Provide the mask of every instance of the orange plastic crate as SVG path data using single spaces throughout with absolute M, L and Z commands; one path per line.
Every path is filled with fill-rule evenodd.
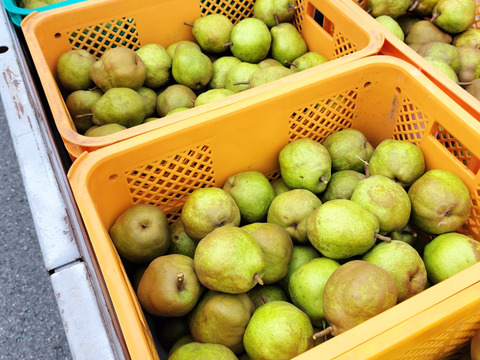
M 417 144 L 423 151 L 428 169 L 437 168 L 449 170 L 461 177 L 471 192 L 473 210 L 470 218 L 461 231 L 480 241 L 480 123 L 471 116 L 410 64 L 388 56 L 373 56 L 330 68 L 328 72 L 316 72 L 293 83 L 284 82 L 281 86 L 235 103 L 152 131 L 96 151 L 82 154 L 67 173 L 71 186 L 105 282 L 107 291 L 132 359 L 158 358 L 152 336 L 121 261 L 108 235 L 108 230 L 118 216 L 129 207 L 138 203 L 151 203 L 163 208 L 170 222 L 177 220 L 183 204 L 190 193 L 201 187 L 222 186 L 228 176 L 244 170 L 259 170 L 272 179 L 279 175 L 277 156 L 281 148 L 295 139 L 307 137 L 321 142 L 331 133 L 347 128 L 354 128 L 363 132 L 374 146 L 386 138 L 400 139 Z M 443 355 L 458 351 L 480 326 L 480 263 L 405 301 L 379 315 L 299 356 L 297 360 L 318 359 L 440 359 Z
M 155 122 L 141 125 L 107 136 L 99 138 L 85 137 L 77 132 L 64 102 L 64 95 L 57 82 L 56 71 L 56 63 L 61 54 L 71 49 L 86 49 L 98 58 L 108 49 L 117 46 L 126 46 L 135 50 L 144 44 L 157 43 L 165 47 L 177 41 L 185 39 L 194 40 L 190 27 L 184 25 L 184 21 L 192 23 L 197 17 L 212 13 L 220 12 L 226 15 L 235 23 L 244 18 L 252 16 L 254 0 L 219 0 L 215 1 L 193 0 L 186 1 L 176 0 L 165 1 L 151 0 L 144 0 L 140 3 L 134 0 L 103 0 L 84 2 L 65 9 L 30 15 L 23 21 L 22 28 L 57 128 L 62 139 L 73 161 L 84 151 L 91 151 L 171 123 L 198 115 L 214 108 L 221 107 L 252 95 L 251 91 L 240 93 L 214 103 L 195 108 Z M 383 38 L 380 32 L 371 30 L 370 26 L 351 22 L 352 13 L 335 0 L 297 0 L 297 7 L 294 24 L 304 37 L 310 50 L 319 52 L 333 62 L 338 63 L 376 54 L 382 46 Z M 292 75 L 291 80 L 309 75 L 313 71 L 321 71 L 324 67 L 320 64 L 316 69 Z M 261 87 L 262 91 L 266 91 L 276 86 L 274 82 Z M 323 15 L 322 26 L 313 18 L 319 14 Z
M 434 67 L 405 43 L 396 37 L 389 31 L 376 22 L 372 16 L 362 10 L 366 8 L 367 0 L 338 0 L 346 6 L 356 13 L 352 19 L 361 24 L 368 24 L 384 34 L 384 42 L 379 54 L 393 56 L 408 62 L 417 68 L 438 86 L 457 103 L 474 117 L 480 121 L 480 102 L 463 88 Z M 475 19 L 474 23 L 471 27 L 480 28 L 480 4 L 478 0 L 473 0 L 476 6 Z

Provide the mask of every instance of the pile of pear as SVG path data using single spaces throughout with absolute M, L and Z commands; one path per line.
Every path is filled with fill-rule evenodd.
M 384 27 L 409 46 L 427 61 L 453 81 L 457 83 L 477 99 L 480 99 L 480 47 L 480 29 L 473 27 L 476 14 L 476 2 L 471 0 L 369 0 L 368 5 L 368 12 Z
M 460 232 L 472 213 L 470 193 L 464 182 L 452 172 L 439 169 L 426 170 L 424 156 L 419 147 L 407 141 L 386 139 L 374 147 L 361 131 L 345 129 L 328 136 L 321 142 L 306 138 L 294 140 L 283 147 L 278 154 L 279 171 L 271 179 L 259 171 L 250 169 L 233 174 L 220 186 L 198 188 L 190 193 L 183 205 L 180 216 L 169 221 L 162 209 L 154 204 L 136 204 L 126 209 L 109 229 L 111 239 L 131 277 L 131 282 L 143 310 L 155 319 L 152 331 L 172 359 L 189 359 L 196 353 L 195 359 L 291 359 L 317 345 L 343 333 L 480 261 L 480 243 Z
M 65 0 L 19 0 L 17 4 L 18 7 L 26 9 L 34 9 L 42 7 L 59 3 L 63 2 Z
M 56 74 L 74 127 L 78 133 L 87 136 L 104 136 L 208 103 L 270 82 L 326 62 L 328 58 L 317 52 L 308 50 L 306 42 L 293 23 L 295 8 L 295 0 L 256 0 L 251 17 L 242 19 L 235 24 L 224 14 L 210 14 L 197 18 L 192 24 L 185 22 L 178 26 L 190 26 L 194 40 L 180 40 L 165 47 L 156 43 L 145 44 L 134 50 L 128 47 L 118 46 L 105 51 L 98 60 L 86 50 L 76 49 L 68 51 L 61 55 L 56 65 Z

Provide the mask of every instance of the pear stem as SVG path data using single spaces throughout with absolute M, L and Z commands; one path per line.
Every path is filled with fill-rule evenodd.
M 93 116 L 93 113 L 88 113 L 84 114 L 81 114 L 75 115 L 75 118 L 81 118 L 89 116 Z
M 230 42 L 224 43 L 223 46 L 224 47 L 232 46 L 233 44 L 233 43 L 231 40 Z
M 192 27 L 193 27 L 193 25 L 187 22 L 184 22 L 184 26 L 185 25 Z
M 253 279 L 257 281 L 257 283 L 261 284 L 259 285 L 264 285 L 264 282 L 263 281 L 258 274 L 255 274 L 253 277 Z
M 324 184 L 328 184 L 328 181 L 325 175 L 322 175 L 319 180 Z
M 409 10 L 410 12 L 415 10 L 419 4 L 419 1 L 417 0 L 415 0 L 412 5 L 408 8 L 408 12 Z
M 177 274 L 177 287 L 179 291 L 182 291 L 184 287 L 184 279 L 185 281 L 184 273 L 180 272 L 178 273 Z
M 333 335 L 333 328 L 330 326 L 326 328 L 325 329 L 320 331 L 313 334 L 313 339 L 315 340 L 318 338 L 325 337 L 323 336 Z
M 97 86 L 95 86 L 92 88 L 87 89 L 90 91 L 94 91 L 100 88 Z
M 386 236 L 376 233 L 374 234 L 375 238 L 376 238 L 383 241 L 387 242 L 391 242 L 391 237 Z
M 266 295 L 262 295 L 261 298 L 263 303 L 266 304 L 268 301 L 266 297 L 264 296 Z
M 432 22 L 434 22 L 440 15 L 439 11 L 438 13 L 437 11 L 436 14 L 435 12 L 430 20 Z
M 247 81 L 242 81 L 238 82 L 233 82 L 233 85 L 247 85 L 251 84 Z
M 461 86 L 467 86 L 471 84 L 473 82 L 469 81 L 471 82 L 458 82 L 457 84 Z
M 277 13 L 274 13 L 274 17 L 275 19 L 276 25 L 279 25 L 279 21 Z
M 289 65 L 292 66 L 296 67 L 299 66 L 295 63 L 291 62 L 287 60 L 284 61 L 284 62 Z
M 368 162 L 364 160 L 360 157 L 357 154 L 356 156 L 359 160 L 363 162 L 364 166 L 364 172 L 367 179 L 370 175 L 369 174 L 369 166 Z

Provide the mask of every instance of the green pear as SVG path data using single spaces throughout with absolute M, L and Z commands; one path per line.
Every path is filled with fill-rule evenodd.
M 323 143 L 329 154 L 332 162 L 332 170 L 336 171 L 345 170 L 352 170 L 363 173 L 365 162 L 368 162 L 373 152 L 373 147 L 363 133 L 354 129 L 345 129 L 340 131 L 332 133 L 326 137 Z
M 170 78 L 170 71 L 172 60 L 164 47 L 158 44 L 151 43 L 142 46 L 136 50 L 137 55 L 142 59 L 146 69 L 146 76 L 144 86 L 153 89 L 158 88 L 166 84 Z
M 467 0 L 440 0 L 434 8 L 433 8 L 431 21 L 441 29 L 451 34 L 457 34 L 466 30 L 472 25 L 475 20 L 475 13 L 476 7 L 474 2 Z
M 169 45 L 166 49 L 167 52 L 171 59 L 172 61 L 174 56 L 176 48 L 180 45 L 184 47 L 188 46 L 200 51 L 201 51 L 201 47 L 195 42 L 190 40 L 180 40 Z
M 104 52 L 100 59 L 91 66 L 89 73 L 90 79 L 104 92 L 112 88 L 121 87 L 137 90 L 144 84 L 146 77 L 146 68 L 140 56 L 133 50 L 127 47 L 119 46 L 110 49 Z
M 406 226 L 410 217 L 411 209 L 411 205 L 409 197 L 407 193 L 403 187 L 394 181 L 387 177 L 382 175 L 372 175 L 358 182 L 353 192 L 350 200 L 359 204 L 376 216 L 379 222 L 380 228 L 380 233 L 385 234 L 392 231 L 399 230 Z
M 210 343 L 191 342 L 180 347 L 170 355 L 169 360 L 189 360 L 193 359 L 200 360 L 209 360 L 213 359 L 222 360 L 238 360 L 235 354 L 227 347 L 223 345 Z
M 94 82 L 90 79 L 89 74 L 91 68 L 97 61 L 95 57 L 86 50 L 80 49 L 65 51 L 59 58 L 56 65 L 56 73 L 60 83 L 69 93 L 78 90 L 87 90 L 94 87 Z
M 367 6 L 368 12 L 375 18 L 382 15 L 387 15 L 395 19 L 406 12 L 410 4 L 410 0 L 369 0 Z
M 187 86 L 195 91 L 199 91 L 205 88 L 213 76 L 213 64 L 209 57 L 200 51 L 195 49 L 190 46 L 178 45 L 176 48 L 172 63 L 171 73 L 176 82 Z
M 332 161 L 329 152 L 326 147 L 318 142 L 308 138 L 299 138 L 283 147 L 278 156 L 281 176 L 286 184 L 292 188 L 297 188 L 306 189 L 316 194 L 318 194 L 324 191 L 331 177 Z
M 442 73 L 450 79 L 456 83 L 458 83 L 458 77 L 457 75 L 450 65 L 445 61 L 441 59 L 429 56 L 425 56 L 424 59 Z
M 189 334 L 184 335 L 176 340 L 172 345 L 169 350 L 168 354 L 168 359 L 170 359 L 170 356 L 178 349 L 184 345 L 195 342 L 192 336 L 188 333 Z M 186 356 L 187 356 L 187 354 L 183 355 Z
M 181 108 L 176 108 L 171 110 L 166 114 L 164 115 L 167 116 L 172 115 L 176 113 L 181 112 L 185 110 L 186 110 L 190 109 L 185 107 L 179 107 Z
M 330 181 L 325 191 L 321 194 L 321 198 L 322 202 L 329 201 L 335 199 L 350 199 L 355 187 L 359 181 L 365 179 L 365 174 L 352 170 L 340 170 L 332 174 Z
M 405 37 L 409 34 L 411 27 L 416 23 L 422 20 L 422 18 L 417 16 L 415 16 L 409 13 L 405 13 L 395 19 L 396 21 L 399 25 Z
M 410 245 L 402 241 L 393 240 L 390 242 L 381 242 L 376 245 L 361 258 L 363 260 L 378 266 L 385 270 L 394 278 L 398 291 L 397 302 L 401 302 L 423 291 L 426 285 L 427 277 L 427 272 L 422 258 L 416 250 Z
M 167 219 L 165 213 L 158 207 L 148 204 L 137 204 L 129 207 L 117 217 L 109 230 L 109 234 L 116 249 L 122 258 L 134 263 L 147 263 L 159 256 L 165 254 L 168 249 L 170 242 L 170 236 Z
M 225 88 L 232 91 L 236 93 L 249 89 L 251 79 L 254 73 L 261 68 L 256 64 L 251 63 L 247 62 L 242 62 L 233 66 L 228 73 L 225 82 Z
M 26 9 L 34 9 L 46 6 L 50 5 L 49 4 L 48 2 L 40 0 L 24 0 L 18 3 L 19 7 Z
M 343 264 L 334 271 L 325 284 L 323 295 L 323 307 L 325 316 L 330 326 L 319 334 L 314 334 L 314 338 L 320 337 L 324 334 L 330 334 L 335 336 L 353 328 L 371 318 L 396 305 L 398 290 L 394 279 L 387 271 L 378 266 L 362 260 L 352 260 Z
M 379 232 L 379 222 L 376 216 L 361 205 L 353 201 L 344 199 L 336 199 L 324 203 L 311 213 L 307 220 L 307 235 L 310 242 L 319 252 L 325 256 L 335 260 L 346 259 L 358 255 L 362 255 L 368 251 L 375 245 L 377 233 Z
M 410 45 L 411 44 L 420 44 L 432 42 L 437 42 L 452 43 L 452 36 L 440 29 L 434 24 L 427 20 L 421 20 L 412 25 L 408 33 L 405 38 L 405 43 Z
M 279 62 L 279 61 L 272 58 L 266 58 L 258 63 L 258 65 L 262 68 L 273 66 L 285 66 Z
M 327 58 L 319 53 L 314 51 L 309 51 L 294 60 L 291 64 L 289 68 L 295 72 L 302 71 L 315 66 L 328 62 Z
M 480 63 L 480 49 L 475 48 L 471 47 L 458 47 L 459 57 L 459 68 L 457 72 L 458 80 L 463 83 L 471 83 L 475 78 L 475 72 Z
M 276 196 L 271 203 L 267 213 L 267 222 L 279 225 L 285 229 L 290 235 L 293 241 L 300 244 L 308 243 L 306 223 L 308 218 L 312 212 L 322 204 L 321 200 L 316 195 L 310 191 L 305 189 L 293 189 Z
M 156 109 L 157 113 L 160 117 L 164 116 L 172 110 L 178 108 L 193 108 L 196 100 L 197 96 L 193 90 L 186 85 L 178 84 L 174 84 L 169 86 L 158 95 Z
M 234 26 L 231 20 L 226 15 L 220 14 L 206 14 L 208 15 L 197 17 L 194 22 L 192 29 L 192 34 L 199 45 L 205 52 L 218 54 L 226 52 L 229 48 L 223 45 L 230 41 L 231 33 Z
M 469 190 L 463 181 L 456 175 L 450 171 L 439 169 L 433 169 L 428 171 L 412 184 L 408 191 L 412 206 L 412 217 L 414 224 L 424 231 L 431 234 L 440 234 L 457 230 L 469 219 L 471 208 L 471 200 Z
M 198 95 L 194 104 L 195 107 L 201 106 L 226 97 L 234 94 L 235 93 L 231 90 L 227 89 L 210 89 L 203 92 Z
M 222 226 L 214 230 L 204 237 L 198 244 L 193 258 L 195 271 L 200 282 L 208 289 L 230 294 L 237 294 L 244 293 L 253 288 L 257 283 L 263 284 L 262 277 L 266 269 L 266 264 L 264 255 L 260 246 L 254 238 L 247 232 L 239 227 L 231 226 Z
M 269 29 L 262 20 L 254 18 L 244 18 L 234 25 L 234 27 L 231 33 L 230 45 L 230 49 L 233 55 L 244 62 L 255 64 L 266 58 L 269 52 L 272 41 L 271 35 Z
M 325 321 L 325 317 L 323 309 L 323 290 L 328 279 L 331 275 L 340 265 L 337 261 L 324 257 L 319 257 L 308 262 L 300 266 L 292 275 L 289 282 L 289 292 L 292 303 L 307 314 L 314 326 L 321 326 Z
M 408 11 L 418 16 L 429 17 L 431 17 L 434 8 L 439 1 L 440 0 L 411 0 L 411 4 L 409 8 L 408 7 Z
M 423 258 L 430 281 L 434 284 L 438 283 L 479 262 L 480 262 L 480 243 L 477 241 L 465 235 L 454 232 L 449 232 L 437 236 L 424 247 Z
M 451 34 L 457 34 L 466 30 L 471 27 L 475 20 L 476 4 L 470 0 L 440 0 L 433 9 L 431 21 L 441 29 Z
M 250 359 L 291 359 L 305 352 L 313 347 L 313 328 L 309 318 L 305 313 L 289 302 L 283 301 L 272 301 L 265 304 L 257 309 L 252 316 L 245 331 L 243 341 L 246 352 Z
M 288 266 L 293 250 L 293 243 L 289 234 L 284 228 L 277 224 L 261 222 L 257 222 L 242 226 L 242 228 L 254 238 L 260 246 L 263 252 L 265 258 L 266 268 L 261 280 L 267 285 L 275 283 L 284 277 L 288 270 Z
M 458 48 L 463 47 L 469 47 L 474 48 L 478 50 L 480 49 L 480 29 L 475 28 L 471 27 L 460 33 L 453 38 L 453 40 L 452 44 Z
M 241 60 L 233 56 L 222 56 L 213 62 L 213 75 L 208 85 L 209 89 L 217 89 L 226 88 L 226 82 L 227 76 L 230 70 L 233 66 L 238 64 L 242 62 Z
M 458 71 L 460 63 L 459 62 L 459 52 L 457 48 L 453 45 L 440 42 L 430 42 L 422 45 L 416 52 L 423 57 L 430 57 L 443 60 L 456 72 Z
M 250 78 L 249 87 L 252 88 L 265 84 L 269 83 L 272 81 L 280 79 L 290 75 L 294 74 L 294 71 L 290 69 L 283 66 L 282 67 L 278 66 L 269 66 L 271 67 L 261 68 L 255 72 Z
M 369 162 L 368 167 L 370 175 L 383 175 L 393 180 L 406 189 L 423 174 L 425 170 L 425 161 L 423 153 L 419 147 L 412 143 L 405 141 L 393 139 L 385 139 L 375 148 Z
M 417 240 L 419 237 L 419 230 L 410 220 L 405 227 L 399 230 L 396 230 L 388 233 L 387 236 L 391 238 L 393 242 L 393 240 L 397 240 L 402 241 L 408 244 L 413 246 L 416 245 Z
M 295 14 L 296 5 L 294 0 L 256 0 L 253 7 L 253 17 L 261 20 L 270 28 L 275 27 L 278 23 L 287 22 L 292 22 Z
M 402 29 L 398 22 L 390 16 L 388 15 L 381 15 L 377 17 L 376 16 L 375 20 L 386 29 L 389 31 L 395 36 L 403 42 L 405 38 L 405 34 L 404 34 Z
M 244 352 L 243 341 L 243 336 L 247 325 L 251 317 L 255 310 L 255 306 L 249 296 L 245 293 L 237 294 L 229 294 L 208 290 L 202 297 L 189 316 L 189 326 L 190 332 L 194 340 L 203 343 L 210 343 L 221 344 L 227 347 L 236 354 L 240 354 Z
M 321 256 L 319 252 L 309 243 L 307 244 L 294 244 L 291 257 L 287 267 L 287 273 L 278 283 L 286 293 L 289 297 L 289 287 L 290 279 L 294 272 L 302 265 L 312 260 Z
M 136 91 L 142 96 L 142 97 L 145 103 L 145 118 L 152 117 L 154 116 L 156 112 L 157 96 L 156 92 L 150 88 L 143 86 L 141 88 Z
M 185 231 L 181 217 L 174 222 L 169 225 L 170 237 L 170 245 L 168 249 L 168 254 L 181 254 L 193 258 L 195 250 L 197 243 L 190 238 L 185 232 Z
M 246 292 L 252 301 L 256 309 L 261 306 L 268 302 L 277 301 L 288 301 L 288 298 L 285 292 L 281 286 L 277 284 L 266 284 L 262 286 L 256 286 Z
M 92 122 L 97 125 L 103 125 L 111 123 L 117 123 L 128 128 L 141 124 L 145 118 L 146 112 L 145 102 L 142 96 L 136 91 L 130 88 L 124 87 L 115 87 L 105 92 L 92 106 Z
M 308 47 L 303 37 L 292 23 L 280 23 L 270 29 L 272 41 L 271 46 L 271 53 L 272 57 L 281 63 L 287 65 L 285 64 L 291 63 L 296 59 L 308 52 Z
M 91 127 L 85 132 L 84 136 L 92 137 L 96 137 L 105 136 L 116 133 L 123 130 L 128 129 L 124 126 L 116 123 L 110 123 L 112 124 L 99 125 L 101 126 L 95 125 Z
M 281 177 L 278 178 L 271 181 L 271 184 L 274 190 L 276 196 L 284 192 L 286 192 L 293 189 L 287 186 Z
M 275 193 L 273 188 L 267 177 L 261 172 L 254 170 L 246 170 L 232 175 L 227 178 L 223 186 L 223 190 L 230 194 L 235 201 L 240 211 L 243 224 L 247 224 L 266 220 L 267 216 L 267 212 L 271 203 L 275 197 Z
M 83 134 L 90 128 L 94 125 L 92 118 L 93 116 L 92 111 L 92 107 L 95 102 L 100 98 L 103 93 L 99 88 L 94 90 L 77 90 L 70 93 L 67 97 L 65 103 L 78 133 Z
M 151 261 L 144 273 L 138 286 L 137 295 L 140 304 L 145 311 L 152 315 L 166 317 L 178 317 L 187 315 L 196 305 L 203 291 L 203 289 L 196 276 L 192 258 L 179 254 L 170 254 L 157 257 Z
M 239 226 L 241 218 L 240 211 L 232 196 L 223 189 L 214 187 L 209 188 L 199 188 L 192 192 L 188 197 L 182 209 L 182 216 L 181 216 L 186 234 L 195 241 L 199 241 L 215 229 L 226 225 Z

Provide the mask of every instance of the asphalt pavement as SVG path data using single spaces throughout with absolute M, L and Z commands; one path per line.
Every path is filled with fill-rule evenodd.
M 25 191 L 3 106 L 0 98 L 0 197 L 1 201 L 0 212 L 0 360 L 18 360 L 22 359 L 49 360 L 72 359 L 60 314 L 47 270 L 46 270 Z

